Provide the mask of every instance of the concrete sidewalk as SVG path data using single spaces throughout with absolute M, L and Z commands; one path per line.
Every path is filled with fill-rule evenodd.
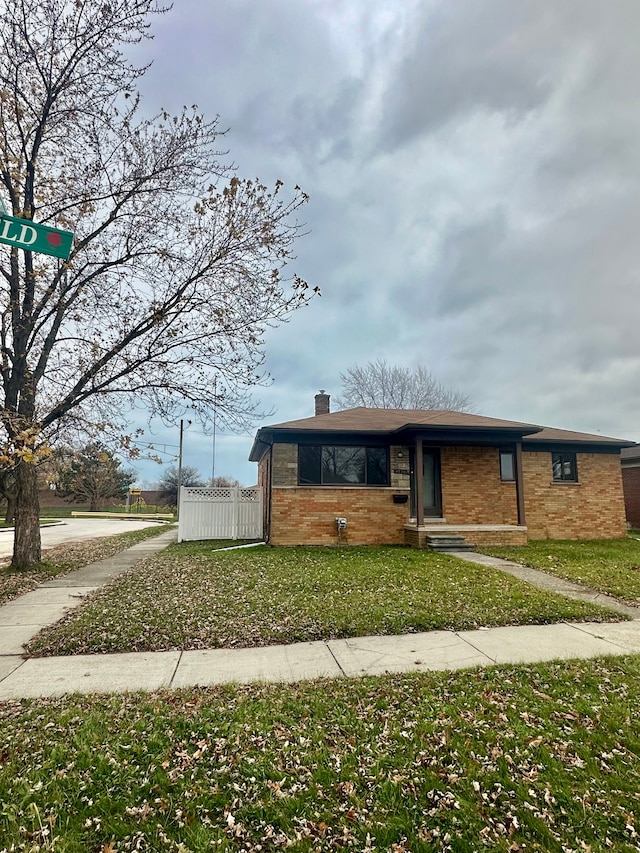
M 104 537 L 136 529 L 143 529 L 150 526 L 156 526 L 157 522 L 141 519 L 135 515 L 124 518 L 65 518 L 55 523 L 41 525 L 40 530 L 43 552 L 58 545 Z M 0 560 L 10 560 L 13 551 L 14 535 L 14 528 L 1 528 L 0 533 Z
M 494 628 L 460 632 L 444 631 L 394 636 L 375 636 L 254 648 L 74 656 L 24 659 L 22 645 L 43 627 L 58 620 L 63 613 L 80 603 L 82 597 L 147 555 L 162 549 L 176 537 L 173 530 L 110 558 L 53 581 L 0 608 L 0 700 L 63 695 L 69 693 L 103 693 L 205 686 L 234 682 L 271 681 L 286 682 L 327 677 L 344 677 L 412 671 L 449 670 L 496 664 L 518 664 L 566 658 L 584 658 L 640 652 L 640 611 L 571 583 L 567 592 L 611 605 L 634 617 L 634 621 L 610 623 L 578 623 Z M 527 568 L 529 582 L 560 592 L 567 582 Z M 515 573 L 525 567 L 476 554 L 466 554 L 461 558 L 479 562 L 491 561 L 490 565 Z

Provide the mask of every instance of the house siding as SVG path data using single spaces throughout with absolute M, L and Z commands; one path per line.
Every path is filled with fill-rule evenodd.
M 535 540 L 550 539 L 588 539 L 625 537 L 626 526 L 620 458 L 619 454 L 577 453 L 578 483 L 553 483 L 552 477 L 551 452 L 523 452 L 523 470 L 525 485 L 525 510 L 529 539 Z

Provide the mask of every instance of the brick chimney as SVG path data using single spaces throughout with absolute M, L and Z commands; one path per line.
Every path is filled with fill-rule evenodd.
M 316 416 L 330 413 L 330 396 L 322 389 L 315 396 L 315 414 Z

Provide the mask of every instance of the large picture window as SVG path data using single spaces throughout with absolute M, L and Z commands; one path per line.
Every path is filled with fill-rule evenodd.
M 577 482 L 577 476 L 576 453 L 552 453 L 552 460 L 553 482 Z
M 299 484 L 307 485 L 388 485 L 388 464 L 386 448 L 331 445 L 299 445 Z

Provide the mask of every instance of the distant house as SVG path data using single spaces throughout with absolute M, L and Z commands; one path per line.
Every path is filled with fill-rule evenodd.
M 640 445 L 637 444 L 631 447 L 623 448 L 621 454 L 623 487 L 627 522 L 633 527 L 640 528 Z
M 265 535 L 272 544 L 377 544 L 388 543 L 424 545 L 429 534 L 460 534 L 471 544 L 522 544 L 535 539 L 581 539 L 625 536 L 626 527 L 620 452 L 633 443 L 622 440 L 451 411 L 400 410 L 360 408 L 330 413 L 328 394 L 316 394 L 316 416 L 263 427 L 258 431 L 249 457 L 259 465 L 259 482 L 265 497 Z

